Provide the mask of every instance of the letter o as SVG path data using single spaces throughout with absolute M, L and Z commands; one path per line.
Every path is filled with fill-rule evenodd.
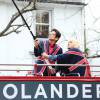
M 5 98 L 9 99 L 13 99 L 17 96 L 18 92 L 18 91 L 17 87 L 13 84 L 7 84 L 3 89 L 3 94 Z M 8 88 L 12 88 L 14 91 L 15 92 L 11 95 L 10 96 L 7 92 Z

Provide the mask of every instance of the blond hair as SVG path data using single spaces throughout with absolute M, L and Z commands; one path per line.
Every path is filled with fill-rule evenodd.
M 73 48 L 79 48 L 80 46 L 79 41 L 75 39 L 72 39 L 68 40 L 68 44 L 70 41 L 73 45 Z

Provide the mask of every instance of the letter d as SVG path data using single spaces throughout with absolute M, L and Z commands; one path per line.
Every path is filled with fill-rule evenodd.
M 77 86 L 73 84 L 67 84 L 67 98 L 74 98 L 78 95 L 79 91 Z M 71 89 L 72 87 L 75 91 L 72 95 L 71 91 Z

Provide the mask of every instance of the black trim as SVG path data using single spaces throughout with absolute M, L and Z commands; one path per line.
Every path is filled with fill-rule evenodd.
M 76 2 L 72 1 L 74 2 L 64 1 L 60 0 L 62 1 L 50 0 L 37 0 L 37 2 L 44 3 L 51 3 L 58 4 L 62 4 L 75 5 L 81 5 L 85 6 L 88 5 L 82 2 Z M 27 1 L 25 2 L 29 1 L 33 1 L 31 0 L 16 0 L 19 1 Z

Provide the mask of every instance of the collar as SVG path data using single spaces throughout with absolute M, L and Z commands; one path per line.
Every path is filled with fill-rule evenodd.
M 56 44 L 49 44 L 49 46 L 53 48 L 55 45 Z

